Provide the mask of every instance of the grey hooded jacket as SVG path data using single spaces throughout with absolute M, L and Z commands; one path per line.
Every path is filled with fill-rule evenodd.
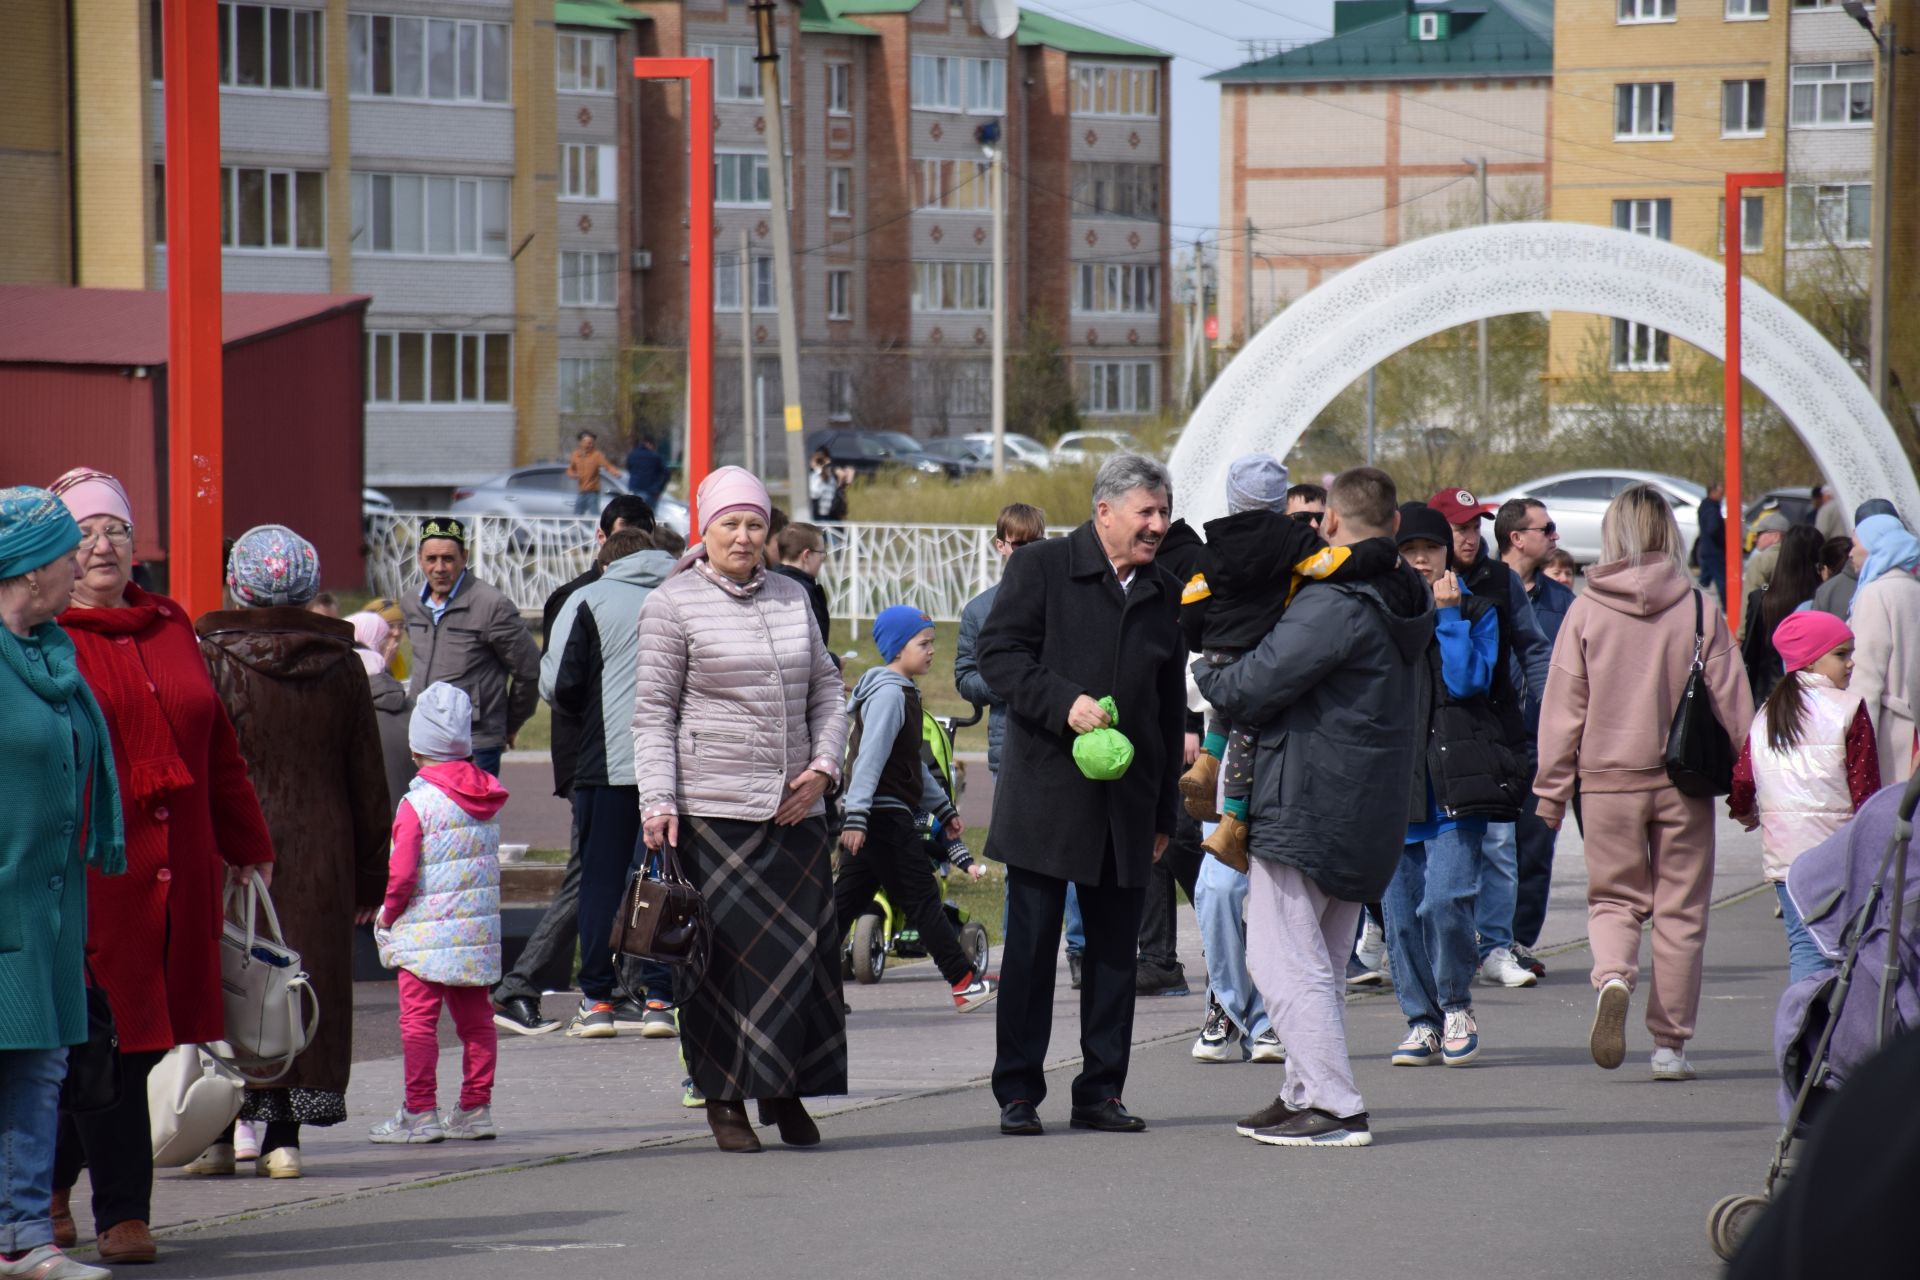
M 540 671 L 540 693 L 558 709 L 579 718 L 582 728 L 573 780 L 575 785 L 636 786 L 631 713 L 637 692 L 638 620 L 644 602 L 673 569 L 675 559 L 664 551 L 646 550 L 612 561 L 600 578 L 575 592 L 558 615 Z

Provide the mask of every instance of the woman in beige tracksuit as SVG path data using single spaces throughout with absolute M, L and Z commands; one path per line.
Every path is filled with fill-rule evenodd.
M 1690 672 L 1695 632 L 1694 588 L 1683 564 L 1684 546 L 1666 499 L 1648 485 L 1635 485 L 1615 497 L 1602 522 L 1603 562 L 1586 575 L 1587 589 L 1569 610 L 1558 637 L 1543 703 L 1539 733 L 1538 816 L 1557 830 L 1578 785 L 1589 879 L 1589 928 L 1597 1002 L 1590 1046 L 1597 1064 L 1616 1069 L 1624 1058 L 1627 1007 L 1638 972 L 1641 926 L 1652 918 L 1652 992 L 1645 1020 L 1656 1044 L 1652 1070 L 1656 1079 L 1692 1079 L 1683 1048 L 1694 1032 L 1715 853 L 1712 801 L 1686 796 L 1668 782 L 1663 761 L 1668 731 Z M 1706 677 L 1716 718 L 1735 740 L 1752 723 L 1753 709 L 1740 655 L 1710 597 L 1701 610 Z

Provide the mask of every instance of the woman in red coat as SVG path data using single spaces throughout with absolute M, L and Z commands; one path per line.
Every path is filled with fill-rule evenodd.
M 77 648 L 79 668 L 103 711 L 112 743 L 126 829 L 128 873 L 108 878 L 89 872 L 88 961 L 114 1012 L 122 1061 L 121 1099 L 107 1111 L 62 1117 L 57 1151 L 53 1216 L 57 1235 L 73 1239 L 69 1196 L 83 1162 L 89 1171 L 101 1260 L 108 1263 L 152 1262 L 155 1250 L 149 1230 L 152 1170 L 146 1077 L 167 1049 L 225 1038 L 218 944 L 226 879 L 269 878 L 274 851 L 229 719 L 214 689 L 190 619 L 177 603 L 131 584 L 132 516 L 125 489 L 109 475 L 80 468 L 53 485 L 84 533 L 72 606 L 58 618 Z

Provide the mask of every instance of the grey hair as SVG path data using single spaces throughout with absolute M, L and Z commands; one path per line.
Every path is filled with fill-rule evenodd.
M 1092 493 L 1092 506 L 1096 515 L 1100 502 L 1115 503 L 1125 494 L 1135 489 L 1160 490 L 1166 493 L 1170 508 L 1173 500 L 1173 483 L 1168 469 L 1157 460 L 1139 453 L 1116 452 L 1101 465 L 1095 477 Z

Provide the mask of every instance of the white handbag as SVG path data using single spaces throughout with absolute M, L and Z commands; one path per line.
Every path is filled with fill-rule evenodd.
M 236 1120 L 244 1100 L 245 1080 L 214 1053 L 227 1046 L 187 1044 L 170 1049 L 148 1076 L 147 1084 L 154 1166 L 179 1168 L 195 1160 Z
M 295 1058 L 311 1043 L 320 1015 L 317 998 L 297 953 L 286 945 L 271 899 L 256 878 L 244 884 L 229 884 L 220 954 L 229 1065 L 252 1084 L 267 1084 L 288 1073 Z M 234 919 L 236 898 L 240 899 L 240 920 Z

